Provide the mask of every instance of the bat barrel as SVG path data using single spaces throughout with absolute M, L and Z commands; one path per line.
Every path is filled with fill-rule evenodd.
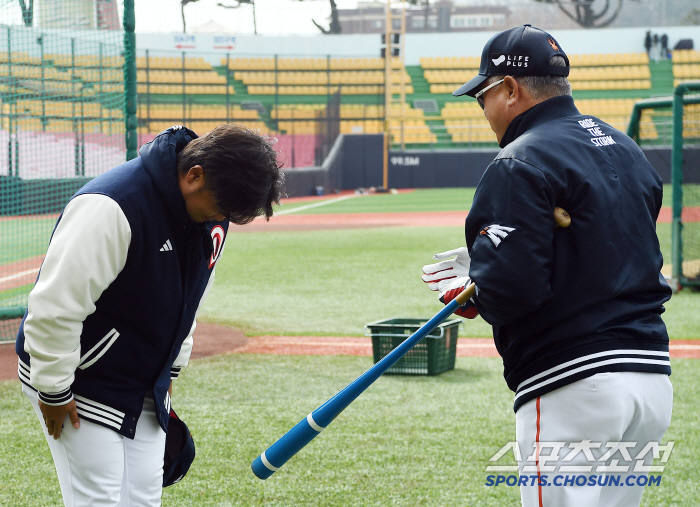
M 315 410 L 290 430 L 252 462 L 251 466 L 253 473 L 260 479 L 267 479 L 314 438 L 377 379 L 391 367 L 413 347 L 455 311 L 468 298 L 461 298 L 452 301 L 408 338 L 354 381 Z M 473 291 L 473 286 L 469 288 Z
M 324 428 L 317 425 L 313 419 L 313 415 L 309 414 L 306 418 L 302 420 L 281 438 L 255 459 L 251 466 L 253 473 L 260 479 L 266 479 L 281 467 L 293 456 L 319 434 Z

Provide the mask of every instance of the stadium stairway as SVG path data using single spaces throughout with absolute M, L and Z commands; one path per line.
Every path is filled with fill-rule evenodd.
M 651 77 L 651 96 L 668 96 L 673 94 L 674 84 L 673 72 L 672 68 L 673 64 L 672 60 L 662 60 L 658 62 L 651 61 L 649 65 Z
M 250 95 L 246 87 L 241 80 L 237 80 L 233 78 L 233 72 L 230 72 L 228 82 L 234 89 L 237 101 L 241 102 L 250 101 L 259 101 L 260 97 Z M 277 130 L 277 123 L 270 118 L 270 108 L 266 107 L 266 113 L 260 113 L 260 120 L 264 122 L 267 126 L 269 128 L 273 130 Z M 222 75 L 226 75 L 226 65 L 215 67 L 215 70 Z
M 414 92 L 412 95 L 412 99 L 428 99 L 433 98 L 430 93 L 430 85 L 423 75 L 423 70 L 421 66 L 406 66 L 406 70 L 411 79 L 411 83 L 413 86 Z
M 444 105 L 445 100 L 443 97 L 430 93 L 430 83 L 425 79 L 423 68 L 420 65 L 416 66 L 406 66 L 406 70 L 411 78 L 411 82 L 415 93 L 406 96 L 407 103 L 412 104 L 416 100 L 435 100 L 438 105 L 438 111 L 433 113 L 425 113 L 425 122 L 432 129 L 436 127 L 433 131 L 437 136 L 437 143 L 430 146 L 433 148 L 447 148 L 451 146 L 452 142 L 450 137 L 445 130 L 444 122 L 441 118 L 434 119 L 430 119 L 431 116 L 440 116 L 440 110 Z
M 236 96 L 248 96 L 247 88 L 242 81 L 233 79 L 232 72 L 229 78 L 229 83 L 234 89 Z

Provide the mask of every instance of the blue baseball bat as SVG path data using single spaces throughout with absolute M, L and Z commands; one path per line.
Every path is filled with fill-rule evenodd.
M 254 474 L 259 478 L 265 480 L 278 470 L 291 458 L 319 434 L 346 408 L 376 380 L 434 329 L 465 303 L 474 295 L 475 287 L 472 283 L 452 301 L 397 347 L 350 384 L 312 412 L 284 435 L 253 461 L 251 467 Z

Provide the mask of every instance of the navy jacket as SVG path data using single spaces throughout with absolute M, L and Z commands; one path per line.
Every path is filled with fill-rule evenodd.
M 667 333 L 661 315 L 672 292 L 660 272 L 663 263 L 655 228 L 662 200 L 662 182 L 637 145 L 629 137 L 595 117 L 580 114 L 570 97 L 555 97 L 537 105 L 513 120 L 501 141 L 502 150 L 486 170 L 479 183 L 465 226 L 467 245 L 472 256 L 470 274 L 478 289 L 475 304 L 483 318 L 492 325 L 496 347 L 503 359 L 505 380 L 516 394 L 515 410 L 530 399 L 599 372 L 630 371 L 670 374 Z M 555 205 L 566 209 L 572 217 L 571 227 L 556 229 L 552 214 Z
M 190 337 L 197 310 L 208 286 L 228 228 L 228 222 L 194 223 L 187 214 L 177 179 L 177 153 L 197 135 L 185 128 L 171 128 L 141 148 L 139 157 L 115 168 L 89 182 L 74 195 L 57 224 L 52 241 L 75 234 L 73 241 L 64 243 L 72 249 L 75 242 L 90 241 L 73 225 L 92 211 L 82 203 L 109 201 L 117 211 L 114 220 L 126 221 L 126 225 L 114 224 L 115 249 L 123 249 L 125 256 L 115 277 L 99 288 L 93 311 L 87 315 L 72 316 L 72 303 L 71 280 L 65 280 L 66 294 L 52 278 L 67 276 L 66 269 L 41 277 L 63 253 L 50 247 L 35 286 L 38 301 L 49 301 L 45 306 L 56 304 L 63 307 L 56 311 L 59 321 L 53 329 L 30 295 L 28 314 L 20 330 L 16 346 L 20 359 L 20 379 L 31 387 L 34 383 L 43 402 L 59 404 L 75 399 L 80 417 L 111 428 L 132 439 L 145 397 L 149 392 L 153 396 L 160 425 L 166 430 L 171 403 L 167 392 L 171 379 L 180 369 L 174 365 L 184 341 Z M 74 340 L 61 326 L 60 319 L 82 319 L 77 356 L 69 350 L 64 354 L 51 340 Z M 103 278 L 100 255 L 95 255 L 95 261 L 84 265 L 85 274 L 73 269 L 69 276 L 84 280 L 88 291 Z M 25 351 L 25 337 L 28 351 L 35 350 L 36 360 L 42 359 L 42 373 L 32 374 L 32 354 Z M 60 366 L 60 361 L 71 362 L 72 378 Z M 60 390 L 44 391 L 48 377 Z M 57 364 L 44 365 L 46 355 Z M 72 220 L 61 229 L 64 215 Z M 115 232 L 127 228 L 130 234 Z M 54 303 L 49 297 L 66 302 Z

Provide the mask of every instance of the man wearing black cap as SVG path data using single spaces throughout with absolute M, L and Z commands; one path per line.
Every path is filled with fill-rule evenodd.
M 545 31 L 526 25 L 498 33 L 484 46 L 479 74 L 454 92 L 454 96 L 469 95 L 479 101 L 502 149 L 480 180 L 465 226 L 466 247 L 434 256 L 438 259 L 455 258 L 423 267 L 423 278 L 446 305 L 473 280 L 477 294 L 457 313 L 473 319 L 478 313 L 493 326 L 494 342 L 503 360 L 506 383 L 514 391 L 521 495 L 523 506 L 638 506 L 655 451 L 671 450 L 660 442 L 670 423 L 673 396 L 667 332 L 661 315 L 672 292 L 660 272 L 663 262 L 655 229 L 662 198 L 662 181 L 632 139 L 594 116 L 581 114 L 574 105 L 568 80 L 569 62 L 559 43 Z M 556 205 L 570 212 L 572 226 L 558 230 L 552 217 Z

